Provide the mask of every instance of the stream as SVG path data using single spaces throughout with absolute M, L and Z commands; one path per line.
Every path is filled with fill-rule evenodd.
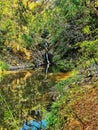
M 19 130 L 20 127 L 28 111 L 33 110 L 38 110 L 38 109 L 42 110 L 44 115 L 51 110 L 51 105 L 59 95 L 59 93 L 56 87 L 55 88 L 55 83 L 60 81 L 60 80 L 65 78 L 65 79 L 71 74 L 67 73 L 52 73 L 54 72 L 45 73 L 48 71 L 43 68 L 39 68 L 35 70 L 27 69 L 29 70 L 22 70 L 9 72 L 8 74 L 4 75 L 1 81 L 0 82 L 0 130 Z

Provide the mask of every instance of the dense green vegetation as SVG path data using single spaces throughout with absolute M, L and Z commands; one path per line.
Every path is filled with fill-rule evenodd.
M 53 110 L 50 115 L 49 119 L 49 125 L 50 129 L 54 128 L 56 130 L 62 130 L 66 128 L 70 130 L 68 122 L 71 122 L 72 118 L 77 119 L 83 124 L 84 120 L 86 122 L 83 117 L 83 123 L 73 110 L 73 104 L 76 104 L 75 100 L 81 100 L 82 93 L 87 90 L 79 88 L 80 82 L 84 78 L 91 77 L 95 77 L 89 69 L 92 66 L 97 68 L 98 62 L 98 2 L 93 0 L 47 0 L 38 0 L 40 1 L 32 0 L 4 0 L 0 2 L 0 60 L 0 74 L 5 70 L 9 70 L 9 66 L 14 65 L 16 66 L 20 64 L 21 65 L 30 63 L 30 65 L 33 64 L 36 66 L 41 63 L 39 61 L 43 62 L 43 57 L 45 49 L 43 45 L 47 42 L 49 46 L 49 52 L 53 53 L 53 64 L 59 67 L 59 70 L 63 72 L 73 71 L 75 69 L 80 73 L 64 81 L 62 81 L 56 85 L 60 92 L 62 96 L 60 100 L 53 105 Z M 63 103 L 66 105 L 66 108 L 61 108 Z M 80 125 L 77 129 L 81 130 Z M 63 118 L 63 113 L 67 113 L 65 115 Z M 79 97 L 76 97 L 79 92 Z M 96 83 L 92 85 L 97 86 Z M 64 122 L 66 125 L 62 126 Z M 83 74 L 81 74 L 83 69 Z M 60 114 L 60 109 L 62 111 Z M 55 119 L 53 122 L 53 117 Z M 76 92 L 77 89 L 77 94 Z
M 1 20 L 0 29 L 0 51 L 5 53 L 6 57 L 6 51 L 10 53 L 12 56 L 12 53 L 21 57 L 26 57 L 26 59 L 30 59 L 31 58 L 33 54 L 30 54 L 27 50 L 27 49 L 32 50 L 36 50 L 36 53 L 42 46 L 41 50 L 43 50 L 44 42 L 48 42 L 50 48 L 54 53 L 54 55 L 53 62 L 60 66 L 61 70 L 69 71 L 70 70 L 77 66 L 78 62 L 89 58 L 93 59 L 96 63 L 97 65 L 96 57 L 97 59 L 97 50 L 98 46 L 97 42 L 98 40 L 97 15 L 97 2 L 95 3 L 88 0 L 84 2 L 80 0 L 66 0 L 59 1 L 61 0 L 55 1 L 57 0 L 45 2 L 46 1 L 42 0 L 35 2 L 27 0 L 26 1 L 20 0 L 11 1 L 7 0 L 7 1 L 0 2 L 0 9 L 1 7 L 0 16 L 0 22 Z
M 72 64 L 70 68 L 73 68 L 73 64 L 78 60 L 79 56 L 81 59 L 81 55 L 82 52 L 82 56 L 91 57 L 97 57 L 97 53 L 95 49 L 97 49 L 98 45 L 97 46 L 98 36 L 97 29 L 98 31 L 97 24 L 97 15 L 95 11 L 94 13 L 95 9 L 97 12 L 97 3 L 91 2 L 89 0 L 85 1 L 85 5 L 81 0 L 67 0 L 57 1 L 55 0 L 51 2 L 51 1 L 46 2 L 42 0 L 38 2 L 29 1 L 29 0 L 25 1 L 21 0 L 9 1 L 10 0 L 6 1 L 0 2 L 0 9 L 1 7 L 0 15 L 1 13 L 0 22 L 1 20 L 0 29 L 0 45 L 1 51 L 5 49 L 10 51 L 14 51 L 14 53 L 16 53 L 16 51 L 23 53 L 27 53 L 25 51 L 21 52 L 20 46 L 26 47 L 26 49 L 34 49 L 37 45 L 42 44 L 47 41 L 52 49 L 54 50 L 54 62 L 58 61 L 56 62 L 59 64 L 67 64 L 67 60 L 69 61 L 68 64 Z M 91 50 L 90 48 L 92 48 L 92 52 Z M 82 49 L 81 53 L 79 51 L 81 51 Z M 77 57 L 78 54 L 78 58 Z

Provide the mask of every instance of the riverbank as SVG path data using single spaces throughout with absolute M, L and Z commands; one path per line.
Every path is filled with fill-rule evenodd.
M 83 130 L 97 130 L 97 111 L 97 104 L 96 99 L 97 101 L 98 87 L 98 66 L 94 63 L 89 64 L 89 66 L 81 67 L 83 66 L 78 66 L 78 68 L 75 68 L 76 70 L 65 74 L 61 73 L 57 75 L 58 74 L 54 74 L 52 77 L 51 73 L 48 75 L 51 80 L 55 80 L 54 79 L 57 81 L 55 86 L 60 93 L 60 94 L 54 92 L 56 90 L 52 89 L 53 92 L 48 93 L 42 96 L 45 98 L 43 99 L 44 101 L 46 97 L 47 98 L 50 100 L 53 100 L 53 105 L 47 107 L 51 107 L 49 111 L 50 111 L 48 116 L 49 124 L 49 129 L 52 130 L 56 129 L 57 130 L 66 130 L 64 129 L 71 130 L 75 129 L 74 130 L 78 129 Z M 12 69 L 13 70 L 25 68 L 25 66 L 21 66 L 17 65 L 14 69 L 15 65 Z M 26 78 L 22 79 L 21 82 L 25 79 L 25 82 L 29 76 L 31 76 L 30 72 L 29 75 L 27 72 Z M 48 80 L 44 81 L 48 84 L 49 84 Z M 36 81 L 35 78 L 34 81 Z
M 97 121 L 98 117 L 97 112 L 97 108 L 98 104 L 97 100 L 98 96 L 98 66 L 94 64 L 85 69 L 81 68 L 81 69 L 78 74 L 65 80 L 66 81 L 62 81 L 56 85 L 60 91 L 61 92 L 61 96 L 59 100 L 53 104 L 52 109 L 52 110 L 48 119 L 49 120 L 49 124 L 50 130 L 55 130 L 53 129 L 60 130 L 66 130 L 64 129 L 71 130 L 78 130 L 76 129 L 83 130 L 97 130 Z

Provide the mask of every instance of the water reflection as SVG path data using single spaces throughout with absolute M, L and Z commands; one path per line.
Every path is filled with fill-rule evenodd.
M 46 69 L 41 68 L 34 70 L 36 71 L 31 70 L 27 70 L 19 71 L 14 72 L 7 75 L 1 80 L 0 85 L 0 128 L 3 130 L 19 130 L 19 126 L 20 127 L 26 113 L 31 109 L 40 109 L 45 112 L 50 110 L 50 107 L 52 103 L 59 94 L 59 93 L 56 87 L 55 86 L 55 81 L 58 81 L 65 78 L 65 79 L 70 76 L 70 73 L 67 73 L 67 75 L 63 73 L 55 73 L 54 75 L 52 72 L 51 74 L 49 69 L 52 69 L 48 66 L 47 64 Z M 49 74 L 48 72 L 49 70 Z
M 54 82 L 49 79 L 44 77 L 46 76 L 43 69 L 42 68 L 34 71 L 32 70 L 16 72 L 17 73 L 12 73 L 8 75 L 6 75 L 0 83 L 0 120 L 0 127 L 5 128 L 7 128 L 7 130 L 18 130 L 20 125 L 19 123 L 24 119 L 24 115 L 31 109 L 41 109 L 45 111 L 47 109 L 47 105 L 50 103 L 50 99 L 45 97 L 46 93 L 50 92 L 51 91 L 50 89 L 53 85 L 54 87 L 55 82 Z

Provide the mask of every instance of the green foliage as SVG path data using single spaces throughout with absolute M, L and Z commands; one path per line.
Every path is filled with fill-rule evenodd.
M 98 39 L 97 39 L 93 41 L 85 41 L 80 45 L 82 49 L 86 51 L 86 53 L 90 53 L 88 54 L 93 53 L 97 53 L 98 47 Z
M 80 77 L 79 77 L 76 75 L 72 77 L 67 79 L 67 80 L 61 82 L 57 84 L 57 87 L 59 87 L 59 91 L 61 92 L 60 88 L 61 89 L 62 86 L 63 88 L 63 90 L 66 89 L 64 90 L 66 91 L 61 91 L 63 92 L 63 94 L 61 93 L 60 92 L 61 98 L 57 102 L 53 104 L 51 113 L 50 114 L 48 118 L 49 126 L 50 129 L 52 130 L 56 129 L 58 130 L 62 128 L 65 128 L 66 126 L 66 122 L 69 121 L 69 120 L 74 118 L 74 112 L 72 108 L 71 109 L 72 104 L 73 106 L 76 99 L 80 100 L 83 97 L 80 95 L 79 94 L 83 94 L 83 92 L 82 88 L 81 88 L 77 85 L 75 84 L 73 85 L 72 84 L 75 82 L 77 82 L 82 78 Z M 67 85 L 68 86 L 71 85 L 73 86 L 71 87 L 73 88 L 68 89 Z M 79 95 L 75 95 L 77 92 L 78 94 Z
M 90 28 L 90 26 L 87 26 L 83 29 L 84 33 L 89 34 L 91 33 Z
M 61 59 L 61 56 L 60 55 L 56 55 L 53 57 L 53 61 L 54 63 Z
M 89 57 L 89 59 L 93 59 L 96 64 L 97 64 L 96 58 L 98 57 L 98 39 L 91 41 L 84 41 L 81 43 L 76 44 L 81 47 L 80 52 L 82 52 L 82 55 L 85 60 L 87 60 Z
M 43 4 L 44 0 L 41 0 L 39 3 L 35 2 L 29 1 L 29 5 L 27 5 L 27 0 L 2 0 L 4 1 L 0 1 L 0 51 L 3 50 L 4 45 L 8 46 L 14 41 L 16 47 L 16 52 L 20 46 L 16 46 L 20 44 L 28 48 L 29 49 L 33 49 L 30 47 L 33 47 L 47 40 L 50 42 L 50 46 L 53 47 L 55 54 L 53 61 L 59 68 L 59 71 L 69 71 L 73 69 L 74 67 L 75 58 L 80 62 L 81 60 L 81 64 L 84 64 L 84 60 L 93 59 L 97 64 L 96 60 L 98 56 L 98 28 L 96 28 L 97 24 L 96 19 L 93 19 L 93 15 L 92 17 L 88 8 L 83 6 L 82 0 L 56 0 L 52 5 L 51 1 L 47 2 L 47 4 Z M 69 107 L 66 107 L 67 103 L 68 102 L 72 102 L 73 105 L 74 103 L 74 94 L 78 89 L 80 93 L 79 87 L 77 87 L 78 82 L 80 81 L 82 77 L 78 75 L 74 75 L 76 76 L 71 77 L 64 81 L 57 83 L 57 87 L 59 91 L 62 96 L 65 95 L 62 99 L 53 105 L 53 109 L 49 117 L 49 125 L 51 129 L 53 129 L 60 130 L 60 129 L 62 125 L 62 121 L 64 116 L 60 117 L 60 107 L 64 105 L 65 103 L 66 110 L 66 111 L 68 111 L 63 114 L 66 115 L 66 113 L 71 113 Z M 4 119 L 8 119 L 13 118 L 13 113 L 10 109 L 9 111 L 5 111 Z M 4 62 L 0 61 L 0 69 L 1 73 L 4 70 L 8 70 L 8 66 Z M 47 30 L 48 34 L 43 37 L 43 34 L 46 34 L 45 30 Z M 76 55 L 76 57 L 72 54 L 77 54 L 77 53 L 81 55 Z M 17 107 L 19 111 L 20 106 L 18 104 Z M 98 3 L 96 1 L 95 6 L 97 7 Z M 75 86 L 74 88 L 70 90 L 69 88 Z M 6 106 L 8 106 L 6 101 L 4 99 Z M 0 75 L 0 80 L 2 80 L 2 78 Z M 29 87 L 25 87 L 30 90 Z M 36 93 L 37 92 L 32 90 L 32 91 Z M 25 89 L 26 93 L 28 92 Z M 23 91 L 19 92 L 23 93 Z M 25 50 L 24 51 L 28 54 Z M 20 49 L 23 50 L 23 48 Z M 78 48 L 80 49 L 75 49 Z M 18 84 L 18 79 L 17 82 Z
M 74 16 L 80 11 L 84 8 L 81 6 L 81 1 L 79 0 L 69 0 L 71 1 L 68 0 L 64 1 L 66 0 L 62 0 L 60 4 L 59 5 L 62 11 L 63 14 L 68 18 L 70 18 Z M 61 8 L 61 7 L 62 7 L 63 8 Z
M 64 92 L 67 91 L 68 91 L 68 87 L 74 86 L 74 85 L 78 84 L 79 81 L 81 81 L 82 77 L 81 75 L 76 74 L 74 75 L 71 77 L 70 77 L 66 80 L 64 80 L 56 84 L 56 86 L 60 92 L 62 96 L 63 94 L 64 96 Z
M 69 60 L 66 59 L 65 61 L 65 59 L 61 60 L 61 56 L 59 55 L 55 55 L 53 59 L 53 61 L 58 67 L 60 71 L 72 71 L 70 70 L 74 69 L 74 64 L 72 60 L 71 59 Z
M 33 39 L 30 35 L 24 34 L 22 36 L 23 41 L 23 45 L 26 47 L 30 47 L 32 45 Z
M 0 62 L 0 71 L 7 70 L 8 70 L 9 66 L 5 63 L 1 61 Z
M 6 111 L 4 116 L 5 120 L 7 120 L 12 117 L 9 116 L 11 116 L 10 112 Z
M 59 130 L 61 126 L 61 121 L 58 114 L 59 110 L 59 107 L 61 103 L 60 101 L 55 103 L 54 103 L 52 107 L 52 111 L 48 118 L 48 124 L 50 129 L 51 127 L 51 130 L 54 128 L 57 130 Z
M 74 4 L 79 5 L 80 5 L 81 1 L 82 0 L 71 0 Z
M 18 124 L 14 116 L 13 112 L 10 107 L 10 106 L 6 100 L 5 95 L 4 97 L 4 93 L 3 95 L 1 91 L 0 92 L 0 97 L 2 104 L 6 104 L 5 105 L 7 109 L 7 110 L 4 111 L 4 118 L 3 116 L 4 120 L 5 120 L 7 121 L 5 122 L 9 124 L 8 120 L 13 121 L 13 124 L 16 129 L 18 129 L 18 125 L 16 124 Z M 5 108 L 4 107 L 4 109 L 5 109 Z
M 0 83 L 3 79 L 3 76 L 1 74 L 0 77 Z

